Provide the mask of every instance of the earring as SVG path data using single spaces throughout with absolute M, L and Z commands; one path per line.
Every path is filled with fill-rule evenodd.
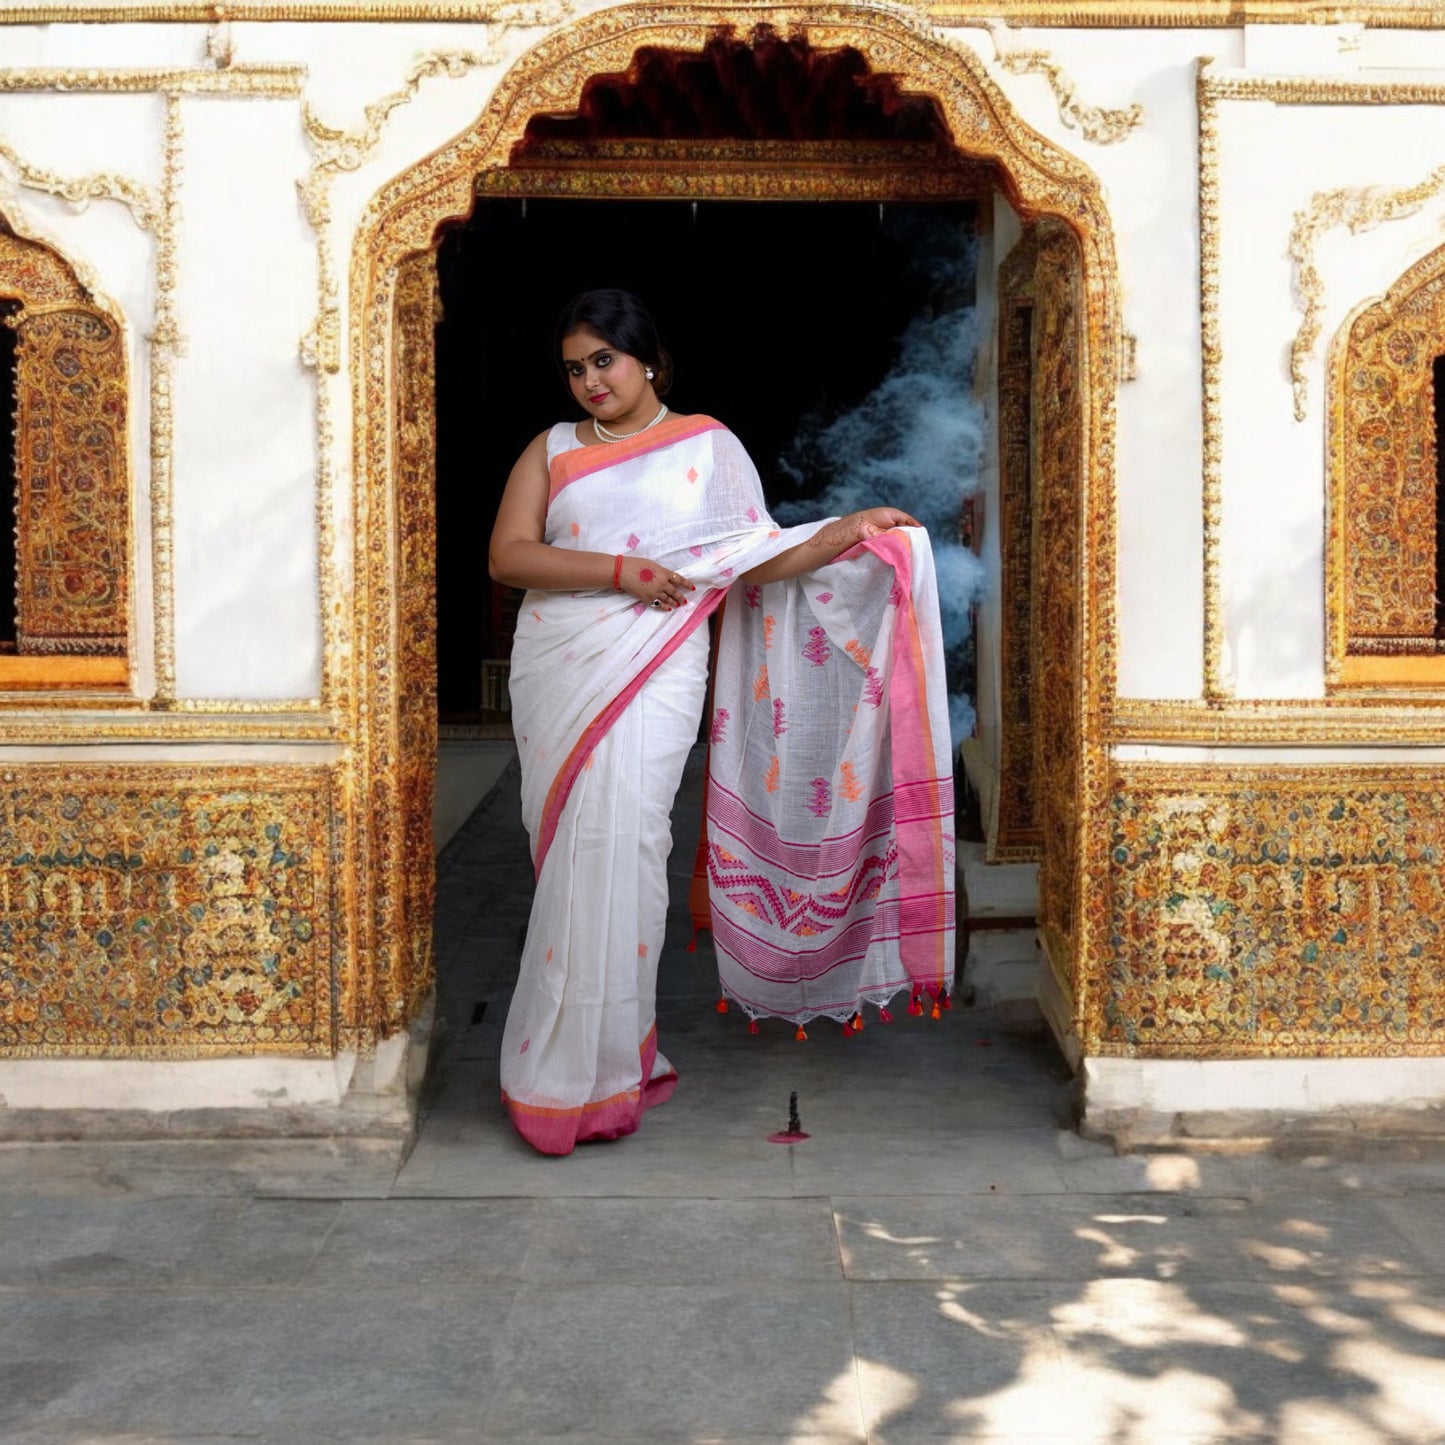
M 650 381 L 654 379 L 655 374 L 652 368 L 647 368 L 645 372 L 646 379 Z

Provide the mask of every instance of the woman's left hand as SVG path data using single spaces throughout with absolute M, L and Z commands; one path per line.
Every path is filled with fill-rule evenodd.
M 857 528 L 857 540 L 861 541 L 896 527 L 921 525 L 914 517 L 896 508 L 881 506 L 855 513 L 844 520 L 854 523 Z

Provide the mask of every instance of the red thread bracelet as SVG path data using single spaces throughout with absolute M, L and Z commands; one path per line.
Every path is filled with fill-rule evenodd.
M 618 554 L 615 559 L 612 586 L 614 591 L 620 592 L 622 589 L 620 583 L 621 572 L 624 558 L 622 554 Z

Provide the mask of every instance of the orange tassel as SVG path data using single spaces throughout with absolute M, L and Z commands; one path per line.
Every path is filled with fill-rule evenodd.
M 729 1005 L 726 998 L 720 998 L 715 1005 L 715 1011 L 720 1015 L 728 1013 L 729 1009 Z
M 934 1020 L 938 1020 L 941 1015 L 941 1008 L 939 1003 L 935 1000 L 930 1012 L 930 1017 Z
M 757 1035 L 759 1032 L 759 1025 L 756 1019 L 750 1019 L 747 1032 L 751 1035 Z
M 893 1014 L 885 1007 L 880 1007 L 879 1014 L 880 1022 L 885 1024 L 893 1022 Z
M 862 1033 L 864 1025 L 861 1012 L 856 1012 L 850 1021 L 849 1027 L 853 1033 Z
M 797 1028 L 795 1034 L 795 1040 L 804 1042 L 807 1038 L 807 1034 L 801 1023 Z

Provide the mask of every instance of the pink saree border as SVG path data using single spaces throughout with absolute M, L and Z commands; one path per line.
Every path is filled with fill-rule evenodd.
M 610 1140 L 635 1132 L 646 1109 L 665 1102 L 671 1095 L 678 1079 L 674 1071 L 656 1079 L 650 1078 L 657 1054 L 657 1031 L 655 1022 L 639 1047 L 639 1086 L 579 1106 L 563 1108 L 526 1104 L 502 1092 L 502 1100 L 518 1133 L 542 1154 L 559 1155 L 570 1154 L 577 1143 L 592 1140 Z
M 626 441 L 599 446 L 589 446 L 558 453 L 549 465 L 549 505 L 565 487 L 588 476 L 709 431 L 725 429 L 722 423 L 707 415 L 697 414 L 665 421 L 650 430 Z
M 637 695 L 648 679 L 716 609 L 725 595 L 726 589 L 709 589 L 700 600 L 687 603 L 685 615 L 654 658 L 623 686 L 621 690 L 585 728 L 555 776 L 543 805 L 534 873 L 539 877 L 570 793 L 588 758 L 606 733 Z
M 890 679 L 890 706 L 895 723 L 891 730 L 894 791 L 917 786 L 927 800 L 926 805 L 895 819 L 900 871 L 915 880 L 932 879 L 935 888 L 926 891 L 915 889 L 901 899 L 900 958 L 915 981 L 936 980 L 936 988 L 942 988 L 952 961 L 944 957 L 944 935 L 950 922 L 944 900 L 948 892 L 941 830 L 937 821 L 943 809 L 943 781 L 935 773 L 935 749 L 928 712 L 923 646 L 912 601 L 912 549 L 906 538 L 895 530 L 865 540 L 858 545 L 893 567 L 901 593 L 899 638 Z M 913 718 L 916 728 L 900 729 L 896 724 L 899 717 Z

